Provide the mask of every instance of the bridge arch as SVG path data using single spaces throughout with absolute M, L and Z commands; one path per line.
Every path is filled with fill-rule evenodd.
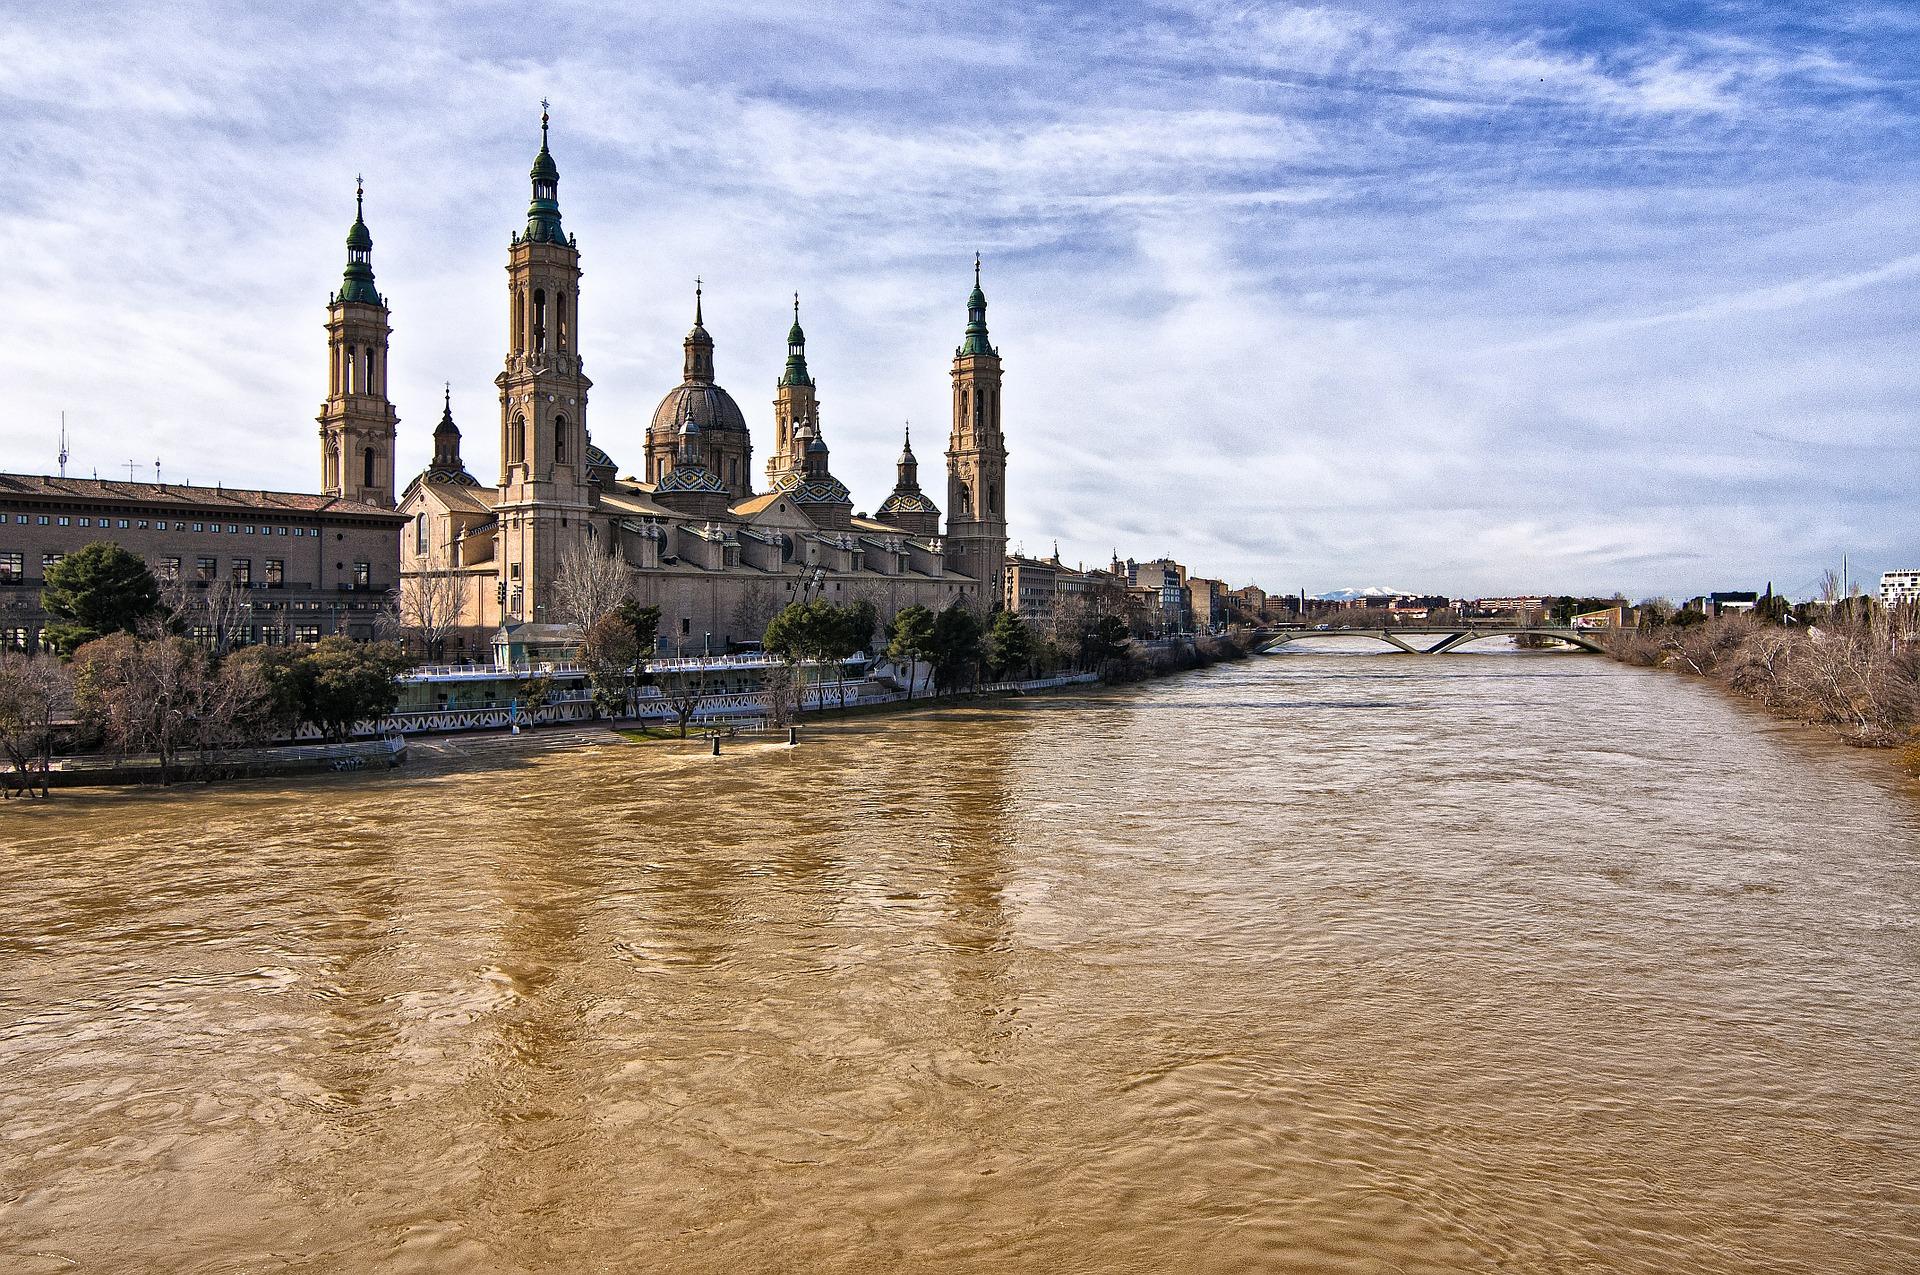
M 1421 655 L 1445 654 L 1486 639 L 1534 636 L 1556 639 L 1587 653 L 1604 653 L 1603 649 L 1589 632 L 1564 626 L 1481 627 L 1461 626 L 1403 626 L 1390 629 L 1305 629 L 1256 631 L 1253 654 L 1268 654 L 1284 646 L 1322 638 L 1366 638 L 1380 642 L 1402 653 Z

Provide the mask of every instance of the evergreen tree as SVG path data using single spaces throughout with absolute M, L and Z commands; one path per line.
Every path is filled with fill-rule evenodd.
M 931 656 L 936 682 L 944 691 L 953 692 L 975 677 L 983 654 L 983 629 L 980 621 L 971 609 L 956 602 L 939 613 L 933 627 Z
M 931 660 L 935 642 L 935 616 L 927 607 L 915 603 L 899 611 L 887 629 L 888 644 L 887 653 L 890 658 L 909 667 L 908 697 L 912 698 L 914 691 L 914 679 L 911 669 L 914 662 Z
M 1035 658 L 1035 643 L 1031 631 L 1018 613 L 1003 610 L 995 614 L 987 632 L 986 645 L 986 660 L 990 673 L 997 679 L 1009 678 L 1025 671 Z
M 159 603 L 158 585 L 143 559 L 112 542 L 96 540 L 47 569 L 42 597 L 43 607 L 62 622 L 47 626 L 46 639 L 68 657 L 82 644 L 116 632 L 133 632 L 140 621 L 154 615 Z

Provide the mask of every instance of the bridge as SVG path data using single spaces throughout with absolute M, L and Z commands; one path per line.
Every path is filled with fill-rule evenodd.
M 1554 639 L 1591 653 L 1605 653 L 1594 631 L 1559 625 L 1508 625 L 1504 626 L 1459 624 L 1451 625 L 1399 625 L 1388 628 L 1287 627 L 1255 630 L 1253 654 L 1266 654 L 1287 645 L 1320 638 L 1367 638 L 1377 640 L 1408 654 L 1434 655 L 1448 653 L 1489 638 L 1533 637 Z M 1423 643 L 1407 639 L 1431 639 Z

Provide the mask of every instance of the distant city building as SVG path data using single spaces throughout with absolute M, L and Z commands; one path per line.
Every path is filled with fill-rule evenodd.
M 1894 570 L 1883 573 L 1880 583 L 1880 597 L 1883 604 L 1890 607 L 1913 603 L 1920 603 L 1920 570 Z

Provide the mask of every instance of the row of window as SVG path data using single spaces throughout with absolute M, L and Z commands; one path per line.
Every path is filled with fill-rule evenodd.
M 228 630 L 227 640 L 230 645 L 281 645 L 288 641 L 306 644 L 318 643 L 322 636 L 322 626 L 315 623 L 299 623 L 284 628 L 268 625 L 251 625 L 237 626 Z M 0 648 L 17 651 L 51 650 L 43 634 L 25 625 L 0 626 Z M 188 629 L 189 639 L 208 646 L 214 645 L 217 635 L 213 626 L 199 625 Z
M 0 551 L 0 584 L 18 584 L 23 582 L 25 569 L 24 553 L 16 551 Z M 180 556 L 168 555 L 154 560 L 153 567 L 156 577 L 165 582 L 181 579 L 185 561 Z M 285 559 L 267 557 L 264 561 L 261 582 L 271 588 L 285 585 Z M 205 583 L 218 579 L 218 559 L 213 556 L 195 556 L 192 579 Z M 238 584 L 250 585 L 254 582 L 253 563 L 250 558 L 229 558 L 229 577 Z M 357 561 L 352 564 L 352 585 L 357 589 L 371 588 L 371 562 Z M 66 555 L 60 552 L 45 552 L 41 558 L 42 574 L 63 560 Z
M 88 516 L 15 514 L 12 521 L 17 525 L 96 527 L 100 529 L 132 529 L 182 532 L 190 529 L 196 533 L 221 534 L 274 535 L 300 537 L 318 537 L 323 533 L 317 528 L 192 522 L 177 520 L 162 520 L 92 517 Z M 0 522 L 5 522 L 5 515 L 0 513 Z

